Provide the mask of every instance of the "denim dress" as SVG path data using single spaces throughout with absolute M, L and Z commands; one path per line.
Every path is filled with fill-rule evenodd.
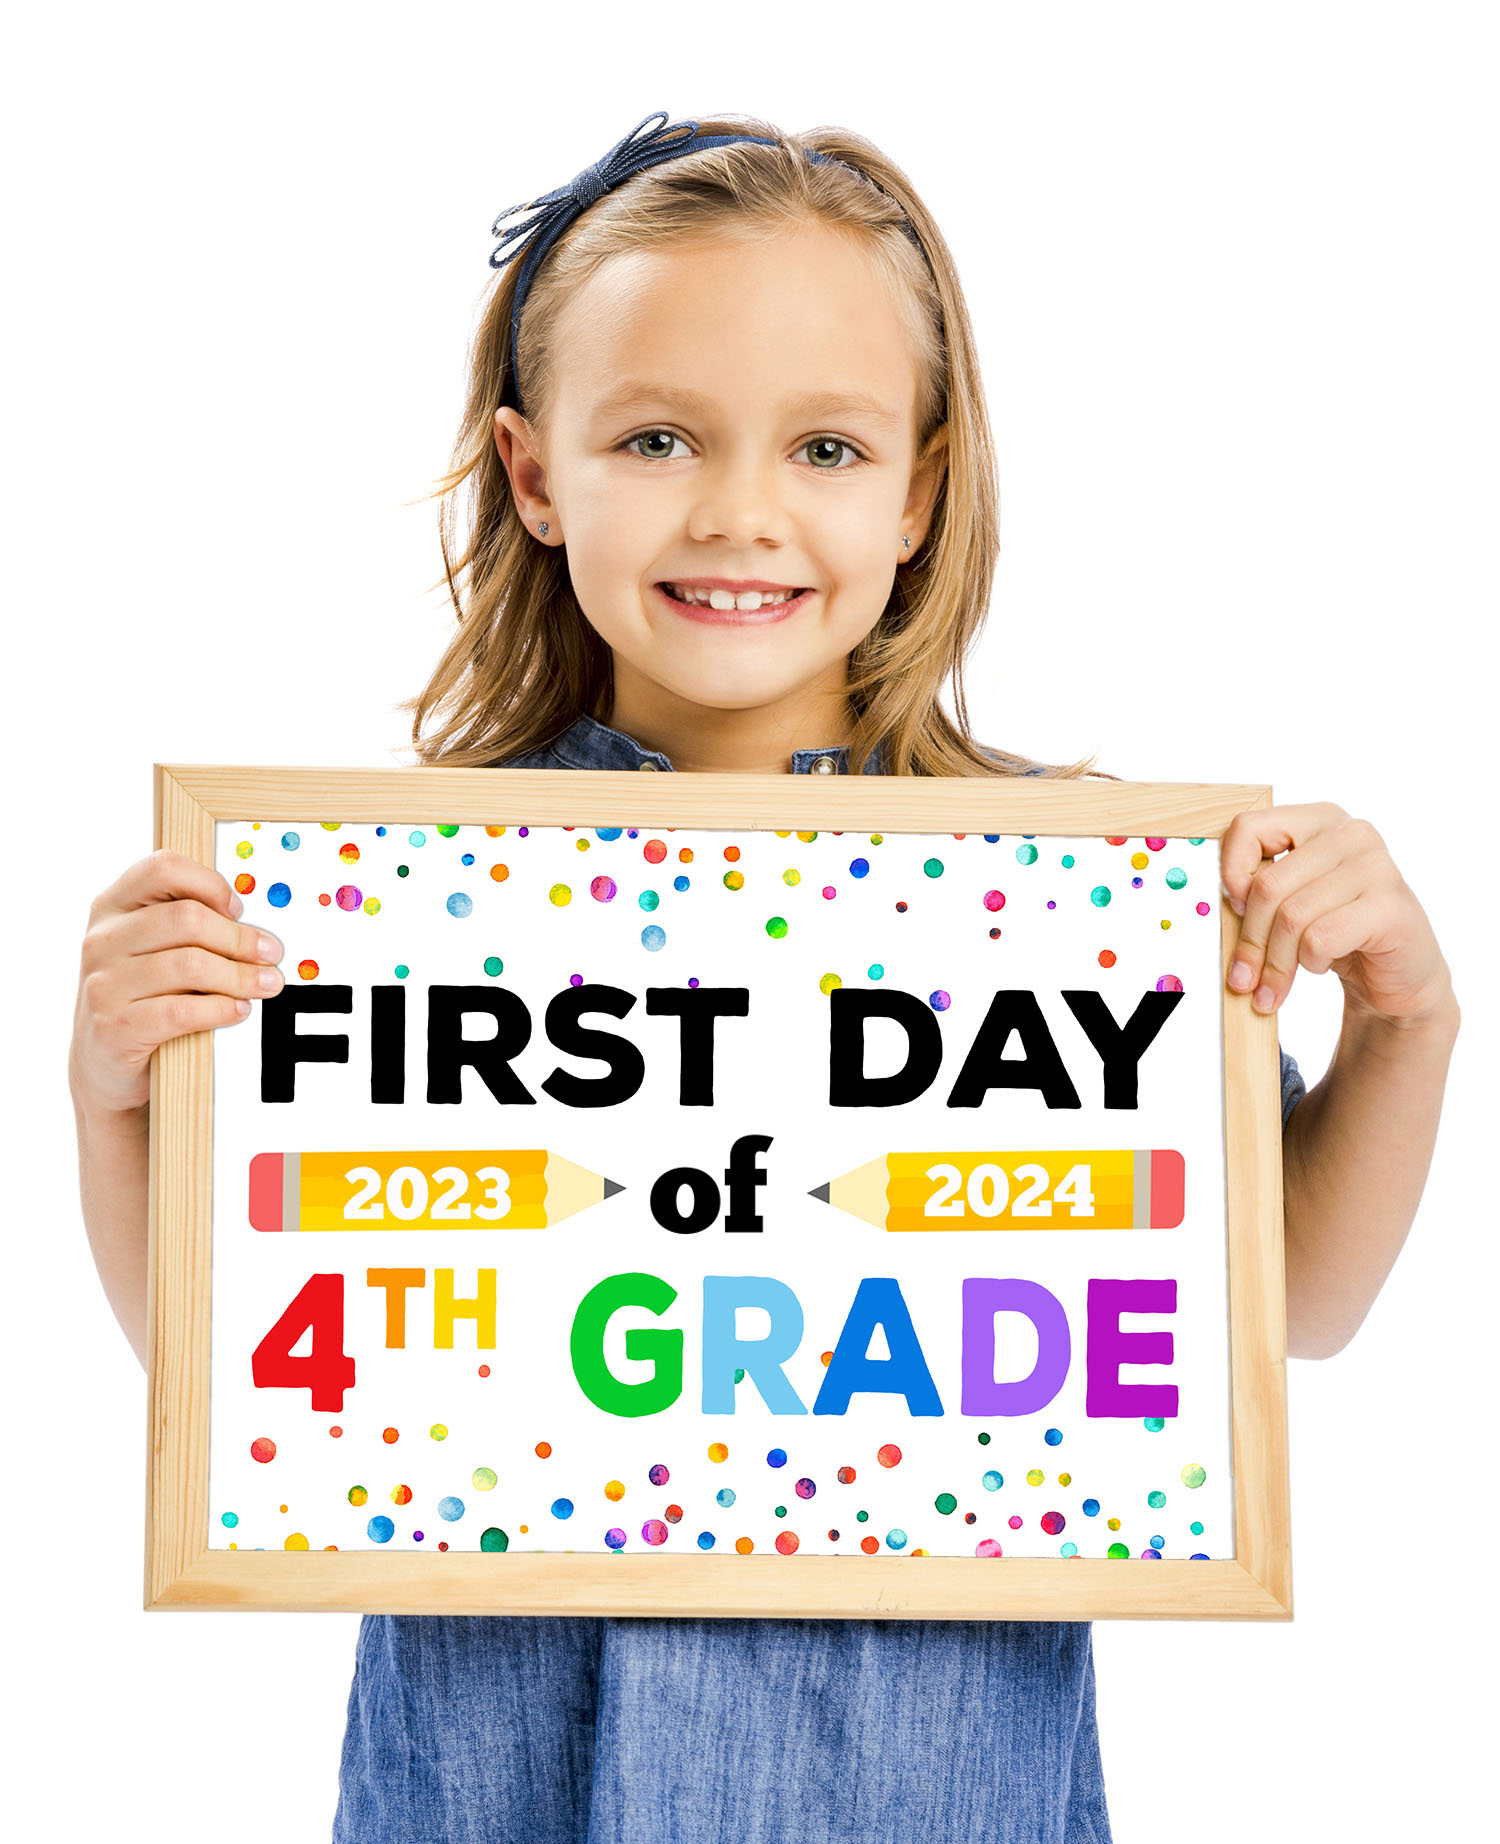
M 843 1839 L 869 1844 L 1110 1844 L 1097 1726 L 1090 1623 L 1068 1622 L 365 1615 L 361 1620 L 342 1756 L 334 1844 L 821 1844 Z M 509 766 L 671 771 L 671 760 L 585 715 L 546 746 Z M 848 772 L 842 748 L 795 751 L 792 773 Z M 1294 1059 L 1281 1053 L 1283 1125 L 1306 1088 Z

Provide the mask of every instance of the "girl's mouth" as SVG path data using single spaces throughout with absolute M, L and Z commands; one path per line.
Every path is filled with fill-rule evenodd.
M 704 624 L 746 626 L 770 624 L 787 618 L 805 606 L 815 591 L 805 588 L 796 590 L 784 600 L 771 602 L 763 600 L 758 608 L 715 607 L 704 601 L 686 601 L 674 593 L 665 581 L 653 584 L 653 590 L 676 614 Z

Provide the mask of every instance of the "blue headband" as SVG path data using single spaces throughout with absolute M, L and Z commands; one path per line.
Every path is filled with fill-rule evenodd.
M 490 257 L 490 267 L 500 269 L 518 253 L 506 245 L 529 236 L 513 298 L 507 383 L 501 402 L 519 410 L 517 359 L 521 312 L 530 284 L 549 250 L 583 210 L 639 172 L 680 155 L 742 142 L 770 146 L 782 145 L 773 139 L 737 134 L 699 135 L 697 122 L 685 121 L 666 126 L 669 112 L 661 109 L 643 119 L 605 155 L 561 187 L 532 201 L 512 206 L 498 216 L 491 230 L 501 241 Z M 505 219 L 530 210 L 537 215 L 500 233 Z M 834 157 L 806 149 L 809 160 L 848 165 Z M 903 228 L 921 252 L 921 243 L 911 225 L 903 217 Z M 643 136 L 640 131 L 654 121 L 664 125 Z

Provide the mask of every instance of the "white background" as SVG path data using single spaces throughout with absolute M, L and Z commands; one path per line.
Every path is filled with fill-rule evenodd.
M 1493 679 L 1475 664 L 1494 627 L 1496 22 L 1484 5 L 1092 5 L 896 10 L 763 4 L 748 11 L 660 5 L 602 16 L 485 6 L 38 7 L 10 30 L 6 111 L 6 605 L 13 764 L 5 963 L 13 1151 L 7 1200 L 7 1647 L 18 1760 L 7 1801 L 23 1836 L 319 1840 L 328 1837 L 356 1617 L 141 1613 L 144 1381 L 96 1282 L 76 1202 L 66 1060 L 79 942 L 92 896 L 149 846 L 152 760 L 382 764 L 406 758 L 395 702 L 419 690 L 449 630 L 427 489 L 445 463 L 497 211 L 567 180 L 651 111 L 748 110 L 795 129 L 836 121 L 873 137 L 911 174 L 953 244 L 975 322 L 1000 452 L 1004 547 L 991 622 L 971 679 L 981 737 L 1053 761 L 1089 751 L 1124 777 L 1271 781 L 1281 802 L 1332 801 L 1375 822 L 1433 921 L 1465 1010 L 1434 1167 L 1408 1247 L 1356 1340 L 1333 1361 L 1290 1365 L 1297 1618 L 1288 1626 L 1101 1624 L 1096 1629 L 1104 1768 L 1119 1843 L 1475 1835 L 1491 1803 L 1482 1779 L 1494 1639 L 1484 1584 L 1493 1530 L 1493 1005 L 1483 952 L 1495 886 L 1477 786 L 1491 759 Z M 1338 1034 L 1339 983 L 1299 974 L 1281 1035 L 1316 1080 Z

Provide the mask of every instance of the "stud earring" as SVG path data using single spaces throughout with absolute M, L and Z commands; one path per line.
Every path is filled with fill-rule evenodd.
M 539 524 L 539 531 L 540 535 L 545 536 L 549 529 L 548 522 L 544 521 Z
M 901 541 L 903 546 L 906 550 L 910 550 L 911 540 L 909 536 L 903 534 Z

